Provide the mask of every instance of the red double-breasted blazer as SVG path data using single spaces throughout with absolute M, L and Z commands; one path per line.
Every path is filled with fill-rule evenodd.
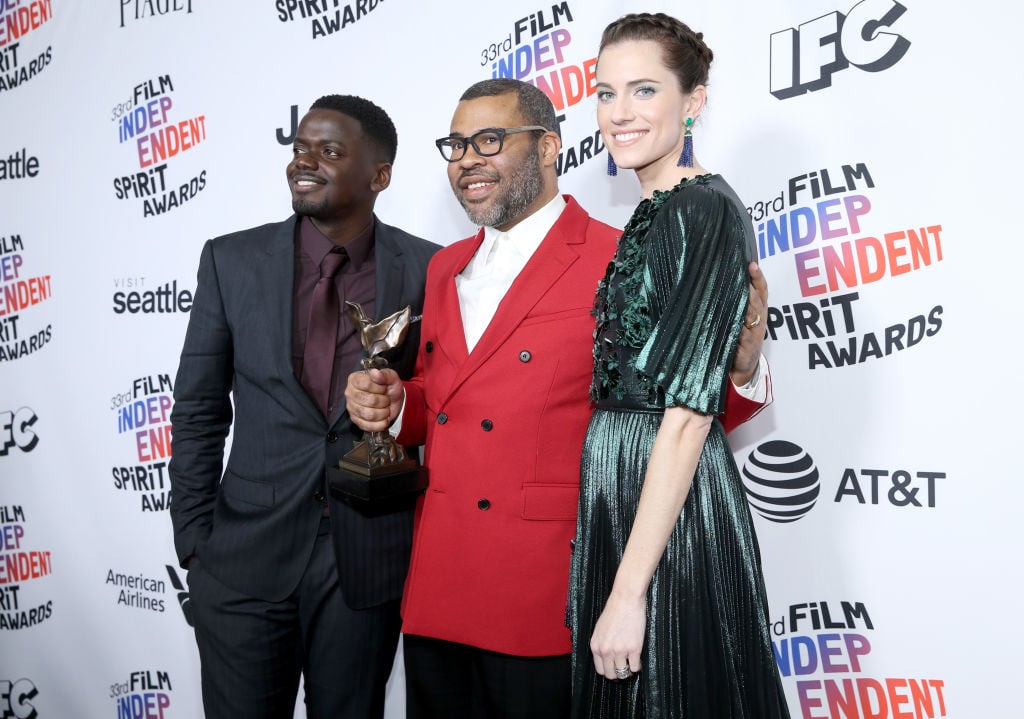
M 467 350 L 455 280 L 482 243 L 483 232 L 438 251 L 429 264 L 416 377 L 405 383 L 406 399 L 399 442 L 408 445 L 424 444 L 429 485 L 416 510 L 411 564 L 403 599 L 403 631 L 513 655 L 538 656 L 565 654 L 571 650 L 570 634 L 564 623 L 572 538 L 575 534 L 581 449 L 591 410 L 589 400 L 594 322 L 591 312 L 596 287 L 614 253 L 618 230 L 591 218 L 570 196 L 566 208 L 512 285 L 472 353 Z M 731 391 L 726 414 L 744 421 L 760 406 Z

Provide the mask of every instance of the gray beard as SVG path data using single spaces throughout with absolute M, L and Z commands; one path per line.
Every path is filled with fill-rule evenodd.
M 527 160 L 509 179 L 506 192 L 488 207 L 479 208 L 460 200 L 470 220 L 476 225 L 495 228 L 503 226 L 514 220 L 524 213 L 543 190 L 539 153 L 533 153 Z

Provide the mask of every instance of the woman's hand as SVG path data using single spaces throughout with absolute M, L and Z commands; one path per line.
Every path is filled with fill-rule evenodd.
M 627 599 L 613 594 L 609 599 L 597 622 L 590 644 L 596 671 L 608 679 L 612 680 L 625 678 L 620 670 L 627 668 L 632 672 L 638 672 L 641 668 L 640 656 L 645 634 L 646 614 L 646 599 L 642 596 L 637 599 Z

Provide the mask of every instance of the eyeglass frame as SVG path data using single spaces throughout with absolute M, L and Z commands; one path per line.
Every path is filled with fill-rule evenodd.
M 540 131 L 547 132 L 548 128 L 538 125 L 530 125 L 505 128 L 485 128 L 468 137 L 451 135 L 435 140 L 435 144 L 444 159 L 450 163 L 461 161 L 465 155 L 470 144 L 478 155 L 484 157 L 492 157 L 498 154 L 503 150 L 505 137 L 511 134 L 533 131 Z M 499 139 L 497 151 L 492 152 L 483 152 L 477 143 L 477 137 L 489 133 L 496 133 Z M 454 157 L 454 147 L 452 158 L 447 157 L 443 148 L 444 143 L 457 139 L 464 143 L 462 152 L 458 157 Z

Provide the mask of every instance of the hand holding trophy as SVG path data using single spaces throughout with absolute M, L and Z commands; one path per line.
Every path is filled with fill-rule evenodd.
M 404 447 L 395 442 L 387 431 L 365 432 L 363 439 L 345 455 L 336 468 L 328 468 L 329 487 L 332 494 L 340 499 L 352 499 L 367 502 L 393 498 L 418 492 L 426 487 L 426 477 L 415 459 L 408 456 Z M 363 370 L 387 368 L 389 362 L 381 354 L 401 345 L 408 331 L 411 318 L 411 308 L 407 307 L 375 323 L 366 317 L 360 305 L 352 302 L 346 302 L 353 324 L 359 328 L 362 344 L 368 355 L 359 362 Z

